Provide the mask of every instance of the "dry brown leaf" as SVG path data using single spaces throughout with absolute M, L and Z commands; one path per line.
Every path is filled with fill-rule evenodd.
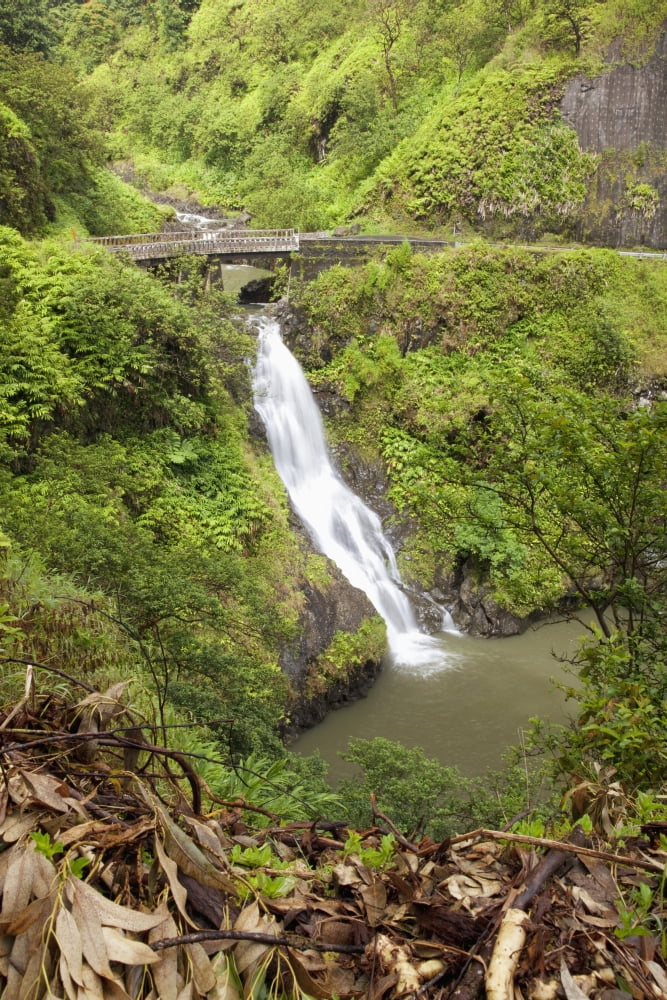
M 663 968 L 655 961 L 644 961 L 644 965 L 655 981 L 662 994 L 667 996 L 667 974 Z
M 365 909 L 366 917 L 371 926 L 376 926 L 382 921 L 385 911 L 387 903 L 387 892 L 385 884 L 379 881 L 369 886 L 365 886 L 360 890 L 360 894 L 363 900 Z
M 164 919 L 164 912 L 159 910 L 151 913 L 146 913 L 125 907 L 111 901 L 82 880 L 70 876 L 66 885 L 66 893 L 71 902 L 75 897 L 86 898 L 89 904 L 96 908 L 97 915 L 100 923 L 109 926 L 120 928 L 130 932 L 141 933 L 159 925 Z
M 359 919 L 334 918 L 325 918 L 316 922 L 316 929 L 313 936 L 316 941 L 325 941 L 331 944 L 354 944 L 356 938 L 355 927 L 366 927 Z
M 72 792 L 65 783 L 47 774 L 34 771 L 21 773 L 32 800 L 36 803 L 62 813 L 69 812 L 70 805 L 63 801 L 64 797 Z
M 19 846 L 14 845 L 10 847 L 6 846 L 2 852 L 0 852 L 0 892 L 4 885 L 6 874 L 13 861 L 15 854 L 19 852 L 22 848 Z M 0 838 L 2 838 L 2 833 L 0 829 Z
M 104 944 L 110 962 L 118 962 L 125 965 L 147 965 L 158 961 L 158 955 L 146 944 L 128 937 L 114 927 L 102 926 L 102 933 Z
M 211 963 L 209 958 L 201 944 L 195 943 L 191 943 L 186 946 L 186 951 L 189 958 L 192 969 L 193 977 L 196 988 L 203 994 L 207 993 L 216 986 L 216 977 L 211 967 Z
M 560 969 L 561 981 L 567 1000 L 589 1000 L 588 995 L 582 991 L 573 978 L 566 964 L 564 959 L 561 959 Z
M 72 915 L 77 924 L 81 938 L 81 943 L 84 957 L 94 972 L 103 978 L 113 979 L 113 974 L 109 964 L 109 960 L 102 932 L 102 926 L 95 903 L 88 894 L 80 890 L 81 881 L 70 878 L 70 885 L 73 884 L 72 897 Z
M 338 964 L 332 962 L 328 964 L 326 980 L 330 996 L 344 996 L 353 993 L 359 995 L 359 990 L 355 988 L 355 977 L 354 972 L 350 969 L 344 968 Z
M 139 994 L 137 990 L 133 991 L 131 994 L 116 980 L 111 981 L 103 980 L 102 985 L 104 1000 L 134 1000 Z
M 575 885 L 570 889 L 575 900 L 582 903 L 589 913 L 597 916 L 609 918 L 614 916 L 616 913 L 615 909 L 609 905 L 594 898 L 585 888 Z
M 362 880 L 356 867 L 349 864 L 339 863 L 333 868 L 332 873 L 334 882 L 340 886 L 348 886 L 360 884 Z
M 183 986 L 179 992 L 177 1000 L 196 1000 L 194 993 L 194 985 L 192 981 L 189 981 Z
M 329 985 L 324 986 L 316 981 L 311 975 L 299 956 L 292 950 L 288 948 L 286 961 L 299 987 L 310 997 L 319 998 L 319 1000 L 328 1000 L 331 996 L 331 990 Z
M 51 861 L 37 851 L 33 851 L 33 872 L 32 893 L 37 898 L 49 896 L 53 891 L 59 876 L 58 872 Z
M 0 911 L 0 921 L 6 923 L 15 919 L 25 908 L 29 903 L 32 892 L 33 875 L 35 870 L 33 844 L 13 850 L 11 862 L 6 872 L 3 889 L 2 907 Z
M 52 962 L 51 956 L 41 948 L 41 930 L 36 924 L 29 933 L 34 933 L 31 945 L 30 955 L 17 1000 L 33 1000 L 39 986 L 44 986 L 44 981 L 50 978 Z
M 102 982 L 100 978 L 91 967 L 84 963 L 83 970 L 84 986 L 78 989 L 78 1000 L 105 1000 L 103 991 Z
M 68 978 L 79 986 L 84 986 L 82 969 L 83 961 L 83 950 L 80 932 L 77 924 L 72 915 L 65 907 L 61 906 L 58 911 L 55 922 L 55 935 L 60 949 L 61 961 L 66 963 Z
M 234 930 L 276 935 L 275 921 L 270 921 L 261 915 L 257 903 L 253 902 L 241 911 L 234 925 Z M 271 946 L 263 943 L 248 941 L 239 941 L 234 950 L 235 964 L 240 975 L 249 970 L 254 969 L 261 959 L 271 950 Z
M 119 700 L 124 692 L 128 682 L 119 682 L 108 689 L 104 693 L 92 692 L 79 702 L 73 709 L 79 719 L 78 732 L 98 732 L 104 729 L 110 720 L 125 711 L 125 707 Z
M 15 937 L 27 930 L 33 923 L 38 922 L 43 924 L 47 916 L 51 913 L 53 906 L 53 899 L 47 896 L 34 900 L 26 907 L 15 918 L 5 923 L 0 920 L 0 934 L 5 934 L 11 937 Z
M 607 918 L 597 917 L 587 913 L 578 913 L 578 921 L 597 928 L 606 929 L 612 929 L 619 926 L 619 922 L 618 917 L 613 918 Z
M 503 890 L 503 885 L 499 880 L 484 878 L 476 878 L 463 874 L 449 876 L 444 883 L 453 898 L 462 901 L 472 901 L 480 897 L 484 899 L 500 894 Z
M 39 976 L 42 960 L 42 952 L 41 943 L 42 929 L 40 925 L 34 923 L 29 929 L 14 939 L 9 958 L 6 990 L 5 996 L 14 1000 L 23 1000 L 29 993 L 33 992 Z
M 0 938 L 0 975 L 6 976 L 7 974 L 9 956 L 13 945 L 13 939 L 6 935 L 2 935 Z
M 200 845 L 207 850 L 215 857 L 221 860 L 223 864 L 227 865 L 227 861 L 224 851 L 224 847 L 218 834 L 215 828 L 219 829 L 219 825 L 206 823 L 201 821 L 195 817 L 184 816 L 184 820 L 194 833 Z
M 28 811 L 24 813 L 16 812 L 9 813 L 0 829 L 0 836 L 5 843 L 14 843 L 22 839 L 30 832 L 39 828 L 40 821 L 44 814 L 42 811 Z
M 215 888 L 236 896 L 237 892 L 236 884 L 223 872 L 213 864 L 171 818 L 167 812 L 160 804 L 156 802 L 155 806 L 164 834 L 164 848 L 169 857 L 175 862 L 183 873 L 193 878 L 202 885 L 211 888 Z
M 178 878 L 178 868 L 175 862 L 168 857 L 159 838 L 156 835 L 155 842 L 156 853 L 162 869 L 167 878 L 173 899 L 183 919 L 193 928 L 197 926 L 187 913 L 186 902 L 187 904 L 187 893 L 184 887 L 180 882 Z
M 169 948 L 155 953 L 158 960 L 151 969 L 151 975 L 158 994 L 161 1000 L 177 1000 L 177 991 L 176 978 L 178 959 L 178 950 L 174 948 Z M 159 940 L 178 936 L 178 929 L 174 920 L 163 907 L 164 919 L 157 927 L 150 930 L 148 938 L 149 944 L 153 944 Z
M 70 975 L 66 960 L 61 951 L 59 958 L 58 966 L 59 968 L 60 980 L 68 1000 L 78 1000 L 78 986 L 74 981 Z
M 75 843 L 89 843 L 95 841 L 97 844 L 97 837 L 110 825 L 104 821 L 98 820 L 88 820 L 72 827 L 61 833 L 59 838 L 62 842 L 64 847 L 68 847 Z

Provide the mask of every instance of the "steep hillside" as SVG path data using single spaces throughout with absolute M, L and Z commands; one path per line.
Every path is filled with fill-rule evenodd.
M 92 70 L 84 86 L 108 135 L 108 151 L 113 158 L 131 160 L 148 185 L 182 195 L 194 191 L 202 202 L 234 210 L 245 207 L 258 225 L 292 225 L 315 231 L 356 216 L 368 230 L 478 230 L 499 237 L 535 238 L 546 232 L 619 243 L 664 244 L 664 114 L 658 91 L 665 58 L 662 36 L 667 4 L 541 0 L 533 4 L 480 0 L 451 4 L 423 0 L 410 7 L 401 0 L 349 0 L 335 9 L 289 0 L 267 6 L 259 0 L 242 3 L 204 1 L 201 5 L 152 4 L 140 11 L 101 6 L 115 27 L 107 43 L 81 59 L 91 38 L 82 14 L 76 18 L 76 49 L 71 25 L 60 50 L 80 72 Z M 592 133 L 593 121 L 620 119 L 623 107 L 643 109 L 622 133 Z

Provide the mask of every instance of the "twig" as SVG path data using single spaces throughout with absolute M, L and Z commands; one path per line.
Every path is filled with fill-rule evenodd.
M 157 952 L 165 949 L 203 941 L 228 940 L 247 940 L 274 946 L 283 946 L 306 950 L 312 949 L 321 952 L 337 952 L 351 954 L 361 954 L 365 952 L 365 945 L 351 945 L 322 942 L 315 942 L 310 938 L 292 934 L 288 937 L 277 937 L 272 935 L 255 932 L 238 931 L 221 929 L 222 930 L 203 930 L 176 937 L 163 939 L 152 943 L 151 947 Z
M 275 823 L 279 823 L 280 819 L 278 815 L 260 807 L 248 804 L 240 797 L 234 801 L 224 800 L 216 795 L 205 781 L 200 778 L 201 785 L 205 793 L 210 800 L 223 807 L 252 811 L 265 816 L 270 819 Z
M 467 834 L 457 836 L 450 841 L 450 846 L 460 843 L 487 838 L 497 840 L 506 840 L 541 847 L 551 848 L 627 866 L 627 867 L 663 873 L 663 866 L 655 862 L 637 860 L 619 855 L 590 848 L 579 847 L 567 842 L 516 834 L 509 832 L 489 830 L 480 828 Z
M 91 693 L 95 693 L 95 688 L 80 680 L 72 676 L 61 669 L 32 660 L 28 660 L 10 657 L 1 657 L 0 663 L 15 663 L 42 669 L 52 673 L 56 674 L 71 683 L 79 686 Z
M 418 852 L 419 850 L 418 846 L 412 843 L 401 834 L 391 820 L 384 814 L 378 810 L 377 806 L 375 793 L 370 793 L 370 799 L 373 817 L 381 820 L 386 823 L 397 840 L 402 846 L 411 851 Z

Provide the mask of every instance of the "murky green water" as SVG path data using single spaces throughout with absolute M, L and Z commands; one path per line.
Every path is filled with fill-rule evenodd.
M 220 267 L 220 273 L 224 291 L 233 294 L 238 293 L 243 286 L 252 280 L 256 280 L 270 276 L 272 272 L 268 270 L 255 267 L 251 265 L 222 264 Z
M 387 666 L 366 699 L 332 713 L 318 726 L 301 736 L 291 748 L 306 755 L 318 750 L 330 766 L 329 777 L 335 780 L 350 772 L 337 754 L 346 748 L 349 738 L 382 736 L 412 746 L 420 746 L 444 764 L 456 765 L 469 776 L 500 765 L 504 747 L 517 742 L 530 717 L 536 715 L 561 722 L 571 708 L 549 678 L 572 680 L 553 656 L 573 652 L 584 629 L 579 623 L 545 624 L 520 636 L 503 639 L 473 639 L 463 635 L 443 634 L 441 639 L 448 665 L 446 669 L 425 675 Z

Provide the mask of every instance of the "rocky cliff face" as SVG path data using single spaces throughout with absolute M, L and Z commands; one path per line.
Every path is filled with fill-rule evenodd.
M 330 564 L 331 581 L 321 587 L 308 583 L 304 585 L 305 604 L 300 619 L 297 640 L 281 654 L 281 666 L 289 678 L 293 694 L 285 734 L 288 738 L 320 722 L 329 711 L 355 701 L 368 693 L 382 666 L 381 651 L 370 643 L 364 654 L 362 639 L 361 654 L 339 664 L 333 670 L 326 654 L 341 632 L 353 638 L 369 620 L 377 617 L 373 607 L 363 593 L 350 585 L 334 565 Z
M 644 66 L 618 65 L 608 72 L 593 79 L 581 75 L 569 81 L 560 107 L 563 117 L 577 130 L 581 148 L 599 153 L 600 161 L 576 235 L 581 240 L 613 246 L 644 246 L 662 249 L 667 248 L 667 32 L 662 35 L 651 58 Z M 610 63 L 618 60 L 618 51 L 609 53 Z

